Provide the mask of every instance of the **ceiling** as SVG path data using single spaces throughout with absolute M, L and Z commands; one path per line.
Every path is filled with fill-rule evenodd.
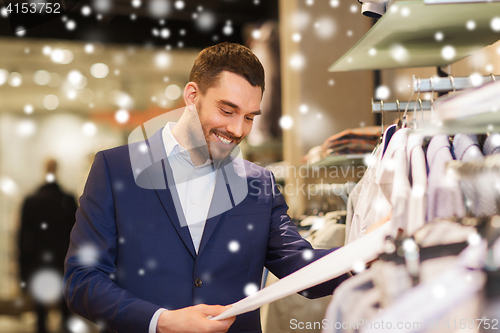
M 17 29 L 30 28 L 24 31 L 24 37 L 37 38 L 50 38 L 70 40 L 97 41 L 104 43 L 120 43 L 164 46 L 168 45 L 174 48 L 202 48 L 217 42 L 226 41 L 243 43 L 242 28 L 247 23 L 262 23 L 270 19 L 278 20 L 278 7 L 277 0 L 120 0 L 62 0 L 63 8 L 60 15 L 17 14 L 13 10 L 8 17 L 0 16 L 0 36 L 13 36 Z M 73 21 L 75 29 L 68 29 L 68 21 Z M 161 34 L 162 29 L 168 29 L 168 33 Z M 156 34 L 154 29 L 160 33 Z

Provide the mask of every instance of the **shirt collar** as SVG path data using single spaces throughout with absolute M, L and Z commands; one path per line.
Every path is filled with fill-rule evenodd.
M 172 133 L 173 128 L 178 124 L 173 122 L 168 122 L 162 131 L 162 135 L 166 152 L 166 155 L 169 159 L 174 156 L 178 156 L 182 158 L 188 162 L 194 167 L 195 167 L 191 159 L 189 152 L 185 148 L 181 146 L 175 138 Z M 200 167 L 211 165 L 212 161 L 208 159 L 204 164 L 199 166 Z

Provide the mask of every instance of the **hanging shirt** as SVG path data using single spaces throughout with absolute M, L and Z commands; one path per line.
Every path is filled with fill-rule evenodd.
M 446 173 L 446 163 L 453 160 L 449 140 L 447 135 L 437 135 L 432 138 L 429 144 L 427 151 L 428 174 L 427 195 L 427 220 L 430 221 L 438 217 L 458 217 L 460 218 L 465 216 L 465 208 L 462 193 L 459 186 L 458 181 L 454 179 L 451 175 Z

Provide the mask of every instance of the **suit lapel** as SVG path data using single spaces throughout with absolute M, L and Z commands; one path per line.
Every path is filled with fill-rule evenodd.
M 153 135 L 147 142 L 153 157 L 152 165 L 143 172 L 147 172 L 152 182 L 157 195 L 170 221 L 173 225 L 188 250 L 195 259 L 196 255 L 191 235 L 189 231 L 178 195 L 175 187 L 175 183 L 170 165 L 166 156 L 165 149 L 160 130 Z

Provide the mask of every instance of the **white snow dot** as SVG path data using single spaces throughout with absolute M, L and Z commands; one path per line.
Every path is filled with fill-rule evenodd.
M 23 27 L 19 27 L 16 29 L 16 33 L 15 34 L 20 37 L 23 37 L 26 33 L 26 29 Z
M 71 30 L 70 31 L 75 29 L 76 27 L 76 22 L 72 20 L 68 20 L 70 21 L 67 21 L 66 26 L 67 30 Z
M 248 224 L 247 227 L 248 230 L 250 231 L 254 229 L 254 228 L 253 224 Z
M 292 68 L 296 70 L 300 70 L 304 67 L 305 63 L 305 60 L 303 55 L 301 54 L 293 54 L 295 55 L 291 55 L 290 58 L 289 63 Z
M 228 247 L 229 251 L 235 253 L 239 251 L 240 247 L 240 245 L 238 241 L 234 240 L 229 242 Z
M 166 39 L 170 37 L 170 30 L 166 28 L 163 28 L 160 33 L 161 37 L 164 39 Z
M 120 237 L 119 239 L 119 243 L 122 244 L 126 243 L 125 242 L 125 238 L 124 237 Z M 138 170 L 139 173 L 141 170 Z
M 258 293 L 259 287 L 254 283 L 248 283 L 244 288 L 244 293 L 247 297 L 248 296 L 255 294 L 257 291 Z
M 330 0 L 330 6 L 334 8 L 337 8 L 338 7 L 340 3 L 339 0 Z
M 437 285 L 433 287 L 432 292 L 433 297 L 439 299 L 443 298 L 446 295 L 447 291 L 446 287 L 442 285 Z
M 279 121 L 279 124 L 282 129 L 287 130 L 291 128 L 292 128 L 294 121 L 293 123 L 293 118 L 287 115 L 283 116 L 282 116 Z
M 356 13 L 358 10 L 358 6 L 354 4 L 353 3 L 350 7 L 350 12 L 352 13 Z
M 296 42 L 300 42 L 302 37 L 300 33 L 295 33 L 293 34 L 292 35 L 292 41 Z
M 48 173 L 46 176 L 46 181 L 49 183 L 53 183 L 55 180 L 55 175 L 52 173 Z
M 435 33 L 434 37 L 436 41 L 442 41 L 444 38 L 444 34 L 441 32 L 439 31 Z
M 442 58 L 446 60 L 451 60 L 455 57 L 456 53 L 455 49 L 453 46 L 449 45 L 442 47 L 441 54 Z
M 477 87 L 483 84 L 483 76 L 479 73 L 475 72 L 470 75 L 470 78 L 472 86 Z
M 138 270 L 138 274 L 141 276 L 143 276 L 145 274 L 145 270 L 141 268 L 141 269 Z
M 481 242 L 481 238 L 479 234 L 475 233 L 471 233 L 468 237 L 467 241 L 468 241 L 469 244 L 473 246 L 477 245 Z
M 328 82 L 329 85 L 332 86 L 336 83 L 335 82 L 333 79 L 330 79 Z
M 26 104 L 24 107 L 24 112 L 27 114 L 32 114 L 34 110 L 33 105 L 29 104 Z
M 86 44 L 84 48 L 85 53 L 89 54 L 94 52 L 94 45 L 89 43 L 90 44 Z
M 48 227 L 47 223 L 46 222 L 42 222 L 40 226 L 42 230 L 46 230 Z
M 115 119 L 118 123 L 123 124 L 127 122 L 129 120 L 130 116 L 129 112 L 128 111 L 124 109 L 119 109 L 121 110 L 116 111 L 115 115 Z
M 136 18 L 136 14 L 131 14 L 130 17 L 131 20 L 135 20 Z
M 371 56 L 375 56 L 377 54 L 377 50 L 375 48 L 371 48 L 368 50 L 368 54 Z
M 185 29 L 181 29 L 179 32 L 180 35 L 182 36 L 186 35 L 186 30 Z
M 252 32 L 252 38 L 255 39 L 260 39 L 262 35 L 261 31 L 258 29 L 254 29 Z
M 1 10 L 1 16 L 5 18 L 6 17 L 8 17 L 8 12 L 6 8 L 4 7 L 2 7 Z
M 158 35 L 159 37 L 159 30 L 157 28 L 153 28 L 152 31 L 153 36 L 157 37 Z
M 23 281 L 20 282 L 20 287 L 23 288 L 27 287 L 26 286 L 26 283 Z
M 82 127 L 82 131 L 84 135 L 90 137 L 96 134 L 97 130 L 97 129 L 96 125 L 92 122 L 86 122 Z
M 353 31 L 352 30 L 348 30 L 347 32 L 347 36 L 351 37 L 353 35 Z
M 317 119 L 322 119 L 323 117 L 324 116 L 320 113 L 316 114 L 316 116 Z
M 407 7 L 403 7 L 401 10 L 401 15 L 404 17 L 408 17 L 410 14 L 410 9 Z
M 474 20 L 470 20 L 466 22 L 466 28 L 469 30 L 474 30 L 476 27 L 476 22 Z
M 376 88 L 375 95 L 376 99 L 382 100 L 386 100 L 390 95 L 390 89 L 386 86 L 384 85 L 382 85 Z
M 488 73 L 492 73 L 494 69 L 494 68 L 492 64 L 487 64 L 485 68 Z
M 180 10 L 184 9 L 185 5 L 185 2 L 181 0 L 179 0 L 174 3 L 174 7 L 178 10 Z
M 314 251 L 309 249 L 307 249 L 302 252 L 302 258 L 307 261 L 309 261 L 313 259 L 314 255 Z
M 301 106 L 300 104 L 299 111 L 301 114 L 305 114 L 308 113 L 309 109 L 309 106 L 305 104 L 302 104 Z
M 231 35 L 233 33 L 233 29 L 232 26 L 226 25 L 225 27 L 224 25 L 223 32 L 226 35 Z
M 366 267 L 365 263 L 361 261 L 356 261 L 355 263 L 354 261 L 352 268 L 355 273 L 360 273 L 364 271 Z
M 314 25 L 316 29 L 315 30 L 316 35 L 320 38 L 323 39 L 329 39 L 335 34 L 336 30 L 336 24 L 334 20 L 331 19 L 333 18 L 327 17 L 323 17 L 317 20 Z
M 97 263 L 99 255 L 99 253 L 97 249 L 94 245 L 90 244 L 86 244 L 88 245 L 84 245 L 79 249 L 78 254 L 78 258 L 81 264 L 86 265 L 93 265 Z
M 314 0 L 306 0 L 306 5 L 311 6 L 314 4 Z
M 137 8 L 141 6 L 142 2 L 141 0 L 132 0 L 131 3 L 132 7 Z
M 90 15 L 92 11 L 90 7 L 86 5 L 81 8 L 81 14 L 84 16 L 88 16 Z
M 500 17 L 495 17 L 491 20 L 490 25 L 491 29 L 496 32 L 500 32 Z
M 54 270 L 49 269 L 45 269 L 37 272 L 33 277 L 30 284 L 30 290 L 34 298 L 39 302 L 44 304 L 48 304 L 53 302 L 59 299 L 62 295 L 62 277 L 59 273 Z
M 409 60 L 410 56 L 410 55 L 406 48 L 403 46 L 399 44 L 394 44 L 390 49 L 390 54 L 391 56 L 396 62 L 401 63 L 405 63 Z

